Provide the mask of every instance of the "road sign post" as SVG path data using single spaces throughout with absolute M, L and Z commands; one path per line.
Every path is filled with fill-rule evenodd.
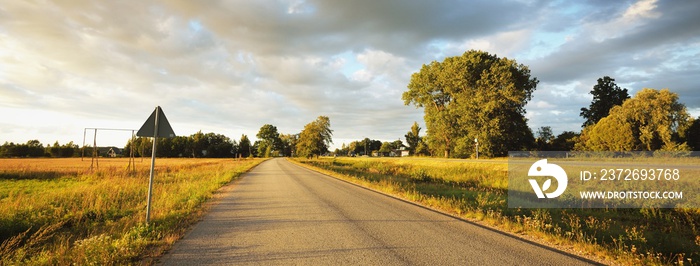
M 156 154 L 157 142 L 158 137 L 176 137 L 165 115 L 159 105 L 154 111 L 137 133 L 137 136 L 146 137 L 153 137 L 152 155 L 149 179 L 149 185 L 147 201 L 146 219 L 146 223 L 150 223 L 150 216 L 152 196 L 152 191 L 154 175 L 154 170 Z

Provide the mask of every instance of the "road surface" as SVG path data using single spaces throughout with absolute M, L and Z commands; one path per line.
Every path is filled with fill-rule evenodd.
M 176 243 L 160 262 L 165 265 L 229 265 L 233 264 L 336 265 L 584 265 L 590 262 L 466 222 L 311 171 L 282 159 L 272 159 L 261 164 L 243 176 L 234 186 L 187 235 Z

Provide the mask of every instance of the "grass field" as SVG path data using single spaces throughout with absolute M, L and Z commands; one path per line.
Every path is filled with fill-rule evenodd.
M 416 158 L 343 158 L 323 158 L 312 160 L 296 160 L 318 170 L 355 183 L 388 193 L 471 220 L 497 228 L 609 263 L 634 265 L 643 264 L 673 264 L 696 265 L 700 262 L 700 209 L 511 209 L 507 208 L 508 170 L 507 160 L 502 159 L 477 161 Z M 686 163 L 698 165 L 700 161 Z
M 98 169 L 90 170 L 91 159 L 70 158 L 66 159 L 0 159 L 0 265 L 24 264 L 43 265 L 93 264 L 98 265 L 121 264 L 148 264 L 180 237 L 190 225 L 197 221 L 205 207 L 204 203 L 218 189 L 262 161 L 257 159 L 237 161 L 230 159 L 157 159 L 150 225 L 145 224 L 150 159 L 136 159 L 136 170 L 132 172 L 126 170 L 128 159 L 100 159 Z

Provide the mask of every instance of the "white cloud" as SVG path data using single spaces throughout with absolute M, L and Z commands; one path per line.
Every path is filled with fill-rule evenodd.
M 657 0 L 640 0 L 629 7 L 623 14 L 622 19 L 629 22 L 634 21 L 639 19 L 658 18 L 661 14 L 655 10 L 657 6 L 656 4 Z
M 597 41 L 603 41 L 607 39 L 619 37 L 629 33 L 631 31 L 636 31 L 638 27 L 642 26 L 661 17 L 661 13 L 657 10 L 656 0 L 639 0 L 639 1 L 629 6 L 626 10 L 610 21 L 602 23 L 594 22 L 583 26 L 592 32 L 592 38 Z

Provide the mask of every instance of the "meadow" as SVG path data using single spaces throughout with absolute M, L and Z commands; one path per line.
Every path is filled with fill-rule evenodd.
M 91 169 L 91 159 L 69 158 L 65 159 L 0 159 L 0 265 L 79 265 L 150 264 L 184 234 L 186 230 L 200 218 L 206 208 L 205 202 L 214 196 L 217 190 L 261 162 L 262 159 L 235 160 L 231 159 L 157 159 L 153 190 L 153 197 L 150 224 L 145 222 L 150 160 L 136 158 L 135 169 L 127 170 L 128 160 L 121 158 L 100 158 L 98 168 Z
M 696 265 L 700 260 L 700 209 L 666 209 L 656 208 L 634 209 L 538 209 L 508 208 L 507 202 L 508 190 L 508 160 L 496 159 L 476 161 L 426 158 L 339 158 L 299 159 L 295 161 L 335 177 L 428 206 L 458 217 L 584 256 L 606 263 L 627 265 L 656 264 Z M 683 163 L 699 165 L 700 161 L 696 160 Z M 691 174 L 700 176 L 700 169 Z

